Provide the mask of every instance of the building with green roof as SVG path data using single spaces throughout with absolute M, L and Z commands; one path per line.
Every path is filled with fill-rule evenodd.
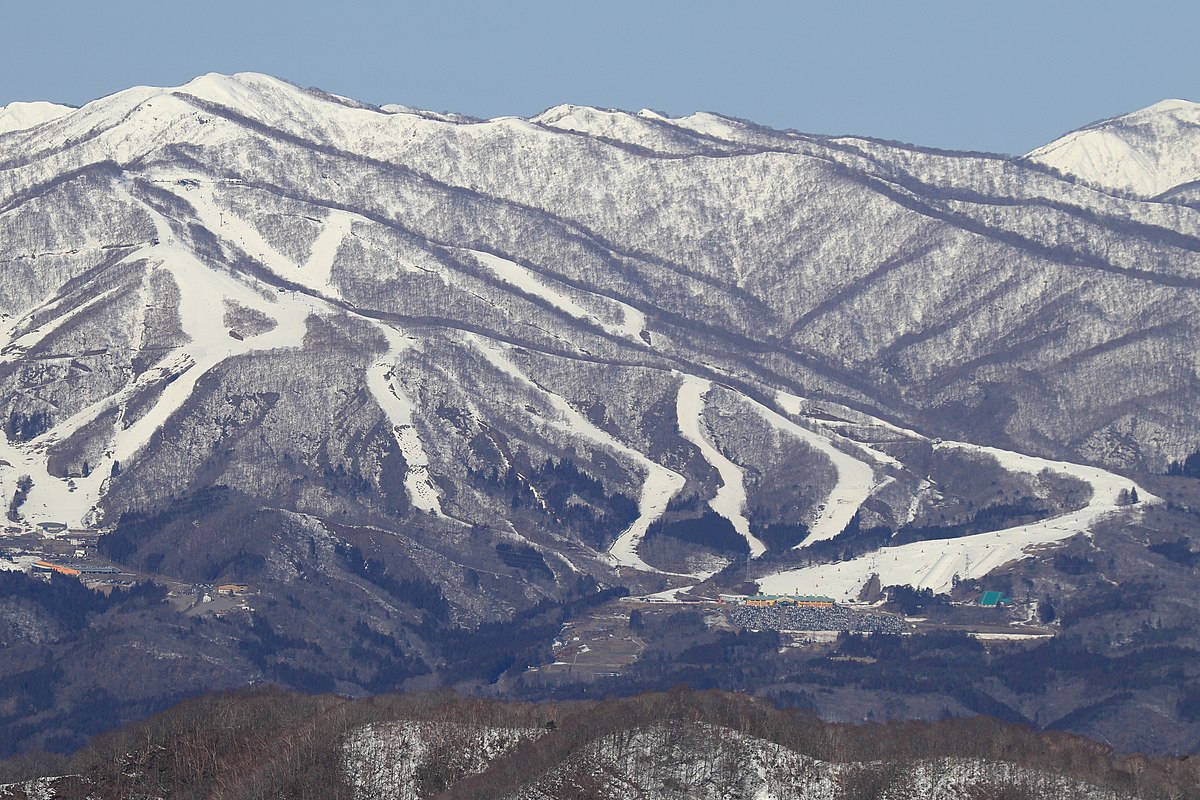
M 997 591 L 985 591 L 980 597 L 978 601 L 978 605 L 984 607 L 996 607 L 1010 603 L 1010 601 L 1003 592 Z

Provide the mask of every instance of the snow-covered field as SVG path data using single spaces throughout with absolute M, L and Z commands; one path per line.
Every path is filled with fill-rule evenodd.
M 21 571 L 28 572 L 33 564 L 42 558 L 37 555 L 19 555 L 11 558 L 0 557 L 0 571 Z

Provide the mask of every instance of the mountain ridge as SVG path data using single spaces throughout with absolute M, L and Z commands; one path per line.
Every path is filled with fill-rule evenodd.
M 108 126 L 85 123 L 97 136 L 106 136 L 106 131 L 132 126 L 135 138 L 140 135 L 135 132 L 145 128 L 156 129 L 150 122 L 160 123 L 156 127 L 161 128 L 165 125 L 173 127 L 196 115 L 186 98 L 191 97 L 199 98 L 208 103 L 224 103 L 241 110 L 237 113 L 252 111 L 266 117 L 269 121 L 278 119 L 285 109 L 300 107 L 311 107 L 313 103 L 332 103 L 344 112 L 359 120 L 362 114 L 373 115 L 379 114 L 371 109 L 348 106 L 340 101 L 332 100 L 293 87 L 285 82 L 256 75 L 241 75 L 230 77 L 207 75 L 176 89 L 155 89 L 139 87 L 83 107 L 78 113 L 86 115 L 100 113 L 105 105 L 114 106 L 120 119 Z M 503 282 L 512 281 L 514 274 L 521 274 L 517 284 L 508 284 L 522 286 L 525 296 L 544 303 L 547 297 L 551 297 L 550 306 L 562 308 L 563 296 L 545 295 L 543 280 L 568 280 L 567 285 L 571 285 L 569 277 L 560 273 L 529 272 L 527 267 L 517 267 L 518 273 L 509 272 L 499 279 Z M 730 286 L 735 303 L 745 303 L 745 313 L 754 313 L 750 310 L 763 301 L 741 288 L 749 280 L 753 280 L 750 273 L 734 265 L 734 277 Z M 716 286 L 724 286 L 727 279 L 711 269 L 698 271 L 672 265 L 671 269 L 694 280 L 698 280 Z M 116 143 L 119 160 L 141 159 L 140 151 L 147 144 L 136 144 L 127 136 Z M 516 121 L 511 118 L 503 118 L 467 126 L 494 129 L 498 126 L 500 131 L 505 131 Z M 211 230 L 223 226 L 224 215 L 214 211 L 206 220 L 206 224 Z M 202 134 L 196 141 L 205 146 L 220 146 L 220 137 L 231 135 L 223 131 L 215 141 L 211 139 L 212 134 Z M 156 230 L 155 240 L 159 241 L 172 236 L 165 222 L 155 222 Z M 165 99 L 170 103 L 166 110 L 147 111 L 146 106 L 151 105 L 154 98 Z M 295 127 L 294 123 L 289 126 L 292 131 L 291 135 L 297 135 L 306 140 L 323 131 L 306 131 Z M 760 151 L 756 153 L 733 156 L 739 159 L 750 158 L 776 158 L 768 152 Z M 289 268 L 268 266 L 268 270 L 274 273 L 274 278 L 282 278 L 289 273 Z M 642 309 L 638 313 L 644 315 L 647 309 L 653 309 L 660 314 L 667 310 L 635 301 Z M 415 174 L 418 185 L 430 180 L 437 180 L 423 171 Z M 167 182 L 181 185 L 190 180 L 179 173 Z M 508 202 L 517 201 L 519 209 L 534 209 L 525 203 L 525 197 L 515 197 Z M 423 116 L 415 124 L 445 125 L 441 120 L 430 121 Z M 632 121 L 638 124 L 636 116 L 617 112 L 616 115 L 626 122 Z M 570 314 L 585 322 L 586 311 L 577 309 Z M 271 249 L 260 237 L 256 246 L 259 250 Z M 521 125 L 528 125 L 540 119 L 549 120 L 544 114 L 527 122 L 521 120 Z M 807 364 L 820 370 L 819 361 L 809 360 Z M 567 111 L 571 114 L 581 113 L 579 107 L 570 107 Z M 639 348 L 644 344 L 632 336 L 632 344 Z M 342 300 L 336 290 L 329 296 L 336 301 Z M 279 264 L 288 261 L 277 254 L 273 257 Z M 1168 276 L 1155 275 L 1151 279 L 1156 281 L 1163 280 Z M 69 120 L 53 123 L 65 127 L 69 126 Z M 631 337 L 634 332 L 629 330 L 620 336 Z M 843 370 L 840 379 L 844 380 L 850 376 Z M 792 356 L 804 356 L 798 351 L 792 350 Z M 595 236 L 595 232 L 585 228 L 587 235 Z M 327 282 L 322 285 L 328 290 L 334 288 Z M 436 183 L 444 188 L 454 184 Z M 725 120 L 723 124 L 743 124 Z M 792 327 L 793 332 L 799 330 L 798 323 Z M 531 135 L 535 135 L 532 128 L 525 128 Z M 485 194 L 480 197 L 493 198 L 493 194 Z M 309 285 L 306 291 L 311 291 L 317 287 Z M 379 162 L 380 167 L 393 161 Z M 122 155 L 122 148 L 132 148 Z M 589 109 L 588 114 L 600 113 Z M 453 128 L 461 127 L 459 123 L 454 123 Z M 655 124 L 663 121 L 655 117 Z M 156 178 L 158 182 L 163 183 L 163 178 Z M 197 126 L 187 130 L 200 130 Z M 509 263 L 502 259 L 496 263 Z M 168 118 L 157 116 L 166 113 Z M 604 141 L 609 141 L 610 137 L 604 137 Z M 277 107 L 272 110 L 273 101 Z M 207 123 L 197 119 L 202 125 Z M 676 144 L 684 141 L 676 139 Z M 643 258 L 639 253 L 635 258 Z M 535 124 L 534 128 L 543 127 Z
M 121 566 L 197 588 L 223 581 L 256 585 L 264 601 L 240 621 L 199 624 L 207 639 L 170 641 L 181 659 L 218 652 L 229 681 L 274 676 L 347 692 L 465 673 L 495 681 L 535 649 L 516 633 L 507 664 L 462 666 L 456 630 L 501 630 L 553 637 L 547 616 L 620 590 L 671 601 L 685 587 L 710 596 L 735 587 L 825 593 L 847 602 L 891 584 L 942 593 L 987 580 L 1013 580 L 1033 599 L 1063 583 L 1041 571 L 1066 547 L 1132 547 L 1109 529 L 1179 531 L 1179 500 L 1154 478 L 1198 449 L 1200 213 L 1185 202 L 1151 201 L 1092 187 L 1025 160 L 780 131 L 704 113 L 680 118 L 560 106 L 533 117 L 478 120 L 362 104 L 260 75 L 203 76 L 178 88 L 135 87 L 0 139 L 0 499 L 21 536 L 50 521 L 102 535 L 99 552 Z M 372 671 L 344 661 L 350 651 L 378 654 Z M 17 625 L 14 636 L 37 653 L 36 636 Z M 1192 550 L 1167 547 L 1180 569 Z

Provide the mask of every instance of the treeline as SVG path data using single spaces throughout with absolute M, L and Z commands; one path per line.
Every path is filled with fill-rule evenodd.
M 57 786 L 61 797 L 123 798 L 150 795 L 185 800 L 215 797 L 321 799 L 338 800 L 357 796 L 346 775 L 345 744 L 353 733 L 370 725 L 414 720 L 425 737 L 493 727 L 530 732 L 474 775 L 466 774 L 453 748 L 433 747 L 413 751 L 418 763 L 409 784 L 392 788 L 406 796 L 461 800 L 504 797 L 552 776 L 564 787 L 563 799 L 608 796 L 571 790 L 573 779 L 605 763 L 618 763 L 639 732 L 659 731 L 661 757 L 695 758 L 698 741 L 720 750 L 738 734 L 770 742 L 789 751 L 834 764 L 905 765 L 938 759 L 969 759 L 1018 766 L 1045 775 L 1060 776 L 1133 798 L 1200 798 L 1200 765 L 1195 760 L 1118 756 L 1105 746 L 1061 732 L 1041 733 L 986 717 L 944 720 L 936 723 L 902 722 L 856 725 L 826 723 L 805 710 L 781 710 L 744 695 L 676 689 L 597 703 L 503 703 L 444 692 L 351 699 L 330 695 L 297 695 L 269 688 L 212 695 L 185 702 L 142 722 L 102 735 L 71 757 L 28 756 L 0 763 L 0 783 L 57 775 L 72 775 Z M 840 797 L 871 797 L 862 781 L 843 781 Z M 997 791 L 1011 785 L 1001 778 L 989 784 L 985 772 L 980 786 Z M 984 794 L 988 797 L 1032 797 L 1036 794 Z
M 947 606 L 950 602 L 950 595 L 940 594 L 935 594 L 931 588 L 915 588 L 910 585 L 892 585 L 883 588 L 888 603 L 905 615 L 911 616 L 924 612 L 931 606 Z
M 1168 467 L 1167 474 L 1173 476 L 1179 476 L 1193 478 L 1200 478 L 1200 450 L 1190 454 L 1182 461 L 1172 461 Z
M 8 440 L 15 442 L 28 442 L 50 429 L 53 424 L 53 419 L 49 413 L 44 411 L 34 411 L 29 414 L 13 410 L 5 424 L 5 433 Z
M 651 541 L 660 537 L 668 537 L 696 546 L 745 559 L 749 554 L 749 548 L 745 539 L 737 533 L 732 524 L 725 518 L 713 511 L 709 510 L 696 517 L 669 521 L 661 519 L 654 522 L 648 528 L 645 539 Z

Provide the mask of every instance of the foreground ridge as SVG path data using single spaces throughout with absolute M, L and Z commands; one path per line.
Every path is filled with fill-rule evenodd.
M 1078 798 L 1195 798 L 1197 777 L 1188 762 L 1113 755 L 1108 748 L 1064 734 L 1040 734 L 985 719 L 928 724 L 833 726 L 804 713 L 779 711 L 731 694 L 676 691 L 596 704 L 500 704 L 452 696 L 389 696 L 357 701 L 260 691 L 196 699 L 128 730 L 110 734 L 64 764 L 76 772 L 71 777 L 30 779 L 0 788 L 9 797 L 126 797 L 143 794 L 183 797 L 257 793 L 286 797 L 523 798 L 628 797 L 667 798 L 728 796 L 950 798 L 967 795 Z

